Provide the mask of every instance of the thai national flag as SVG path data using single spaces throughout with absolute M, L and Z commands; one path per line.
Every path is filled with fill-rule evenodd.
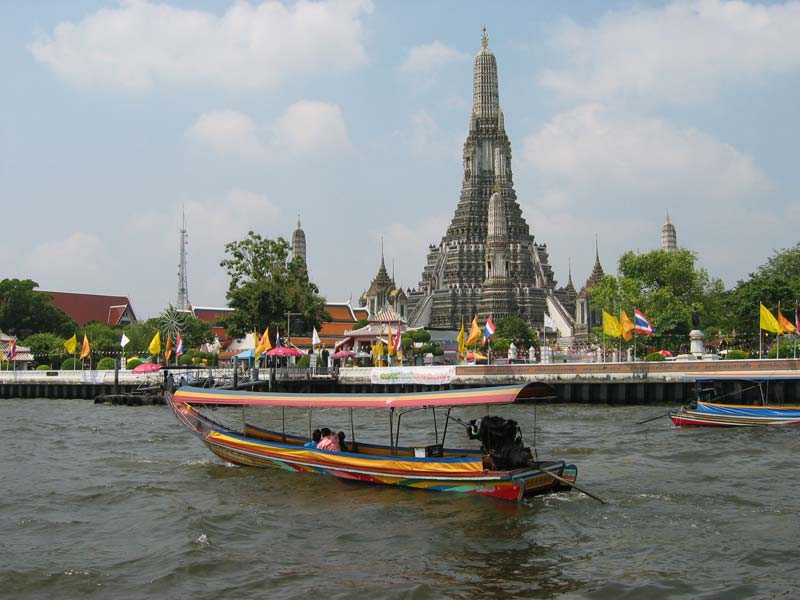
M 184 352 L 184 348 L 182 338 L 180 332 L 178 332 L 176 341 L 175 354 L 177 356 L 181 356 Z
M 652 336 L 654 336 L 654 327 L 640 310 L 635 309 L 635 328 L 634 330 L 636 334 L 642 334 Z
M 496 332 L 496 327 L 492 319 L 491 315 L 488 316 L 484 329 L 484 338 L 488 339 L 492 335 Z
M 401 328 L 401 324 L 402 323 L 398 322 L 397 327 L 397 331 L 395 345 L 396 352 L 402 352 L 403 348 L 402 343 Z
M 276 342 L 275 347 L 277 348 L 282 346 L 280 337 L 279 330 L 276 329 Z

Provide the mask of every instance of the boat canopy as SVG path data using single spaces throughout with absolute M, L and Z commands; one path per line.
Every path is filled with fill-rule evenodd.
M 530 391 L 529 384 L 518 385 L 407 393 L 339 394 L 325 394 L 258 392 L 239 390 L 225 390 L 201 388 L 186 386 L 180 388 L 174 393 L 173 400 L 193 405 L 276 406 L 289 407 L 334 408 L 450 407 L 489 404 L 509 404 L 521 399 L 534 397 Z

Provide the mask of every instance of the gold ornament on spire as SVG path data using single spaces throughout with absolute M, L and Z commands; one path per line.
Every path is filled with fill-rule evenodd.
M 488 37 L 486 31 L 487 31 L 485 25 L 483 27 L 483 34 L 481 39 L 482 45 L 482 46 L 485 50 L 488 46 Z

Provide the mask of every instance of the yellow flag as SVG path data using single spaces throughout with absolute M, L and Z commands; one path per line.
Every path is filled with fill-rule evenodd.
M 458 345 L 458 351 L 460 354 L 464 354 L 466 350 L 465 339 L 465 330 L 463 320 L 462 321 L 460 331 L 457 337 Z
M 621 311 L 620 324 L 621 328 L 622 336 L 625 341 L 629 341 L 633 338 L 635 325 L 629 318 L 625 311 L 623 310 Z
M 264 332 L 260 338 L 258 338 L 256 333 L 253 335 L 256 336 L 255 360 L 259 360 L 261 354 L 265 353 L 267 349 L 267 345 L 270 345 L 269 338 L 269 328 L 267 327 Z
M 77 344 L 77 339 L 75 333 L 73 336 L 64 342 L 64 347 L 67 353 L 74 354 L 76 350 Z
M 782 333 L 780 325 L 774 316 L 762 303 L 760 306 L 760 329 L 772 332 L 778 334 Z
M 165 357 L 165 361 L 168 362 L 171 356 L 172 352 L 172 347 L 171 338 L 169 334 L 166 342 Z
M 148 347 L 149 352 L 154 356 L 158 356 L 161 350 L 160 331 L 157 331 L 151 341 Z
M 469 346 L 477 342 L 481 338 L 482 332 L 477 322 L 477 318 L 475 317 L 472 322 L 471 327 L 468 338 L 465 342 L 465 346 Z
M 395 356 L 395 346 L 391 326 L 392 325 L 388 324 L 388 333 L 387 348 L 387 352 L 388 356 Z
M 603 330 L 604 334 L 613 337 L 620 337 L 622 334 L 622 329 L 620 324 L 618 320 L 614 316 L 610 314 L 603 310 Z
M 778 309 L 778 321 L 780 325 L 781 329 L 781 333 L 786 334 L 791 334 L 797 331 L 796 327 L 783 315 L 780 309 L 780 303 Z
M 88 339 L 86 334 L 84 334 L 81 353 L 79 357 L 81 360 L 90 355 L 91 349 Z

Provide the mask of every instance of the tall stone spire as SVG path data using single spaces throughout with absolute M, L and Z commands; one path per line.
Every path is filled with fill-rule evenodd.
M 499 102 L 497 67 L 496 59 L 493 53 L 488 47 L 488 37 L 484 26 L 482 40 L 482 48 L 476 56 L 474 65 L 473 80 L 473 115 L 478 119 L 492 118 L 496 119 L 500 109 Z
M 661 245 L 661 249 L 667 252 L 675 252 L 677 249 L 677 238 L 675 226 L 671 223 L 669 213 L 667 210 L 667 216 L 666 221 L 662 228 Z
M 468 322 L 476 315 L 497 315 L 508 310 L 509 302 L 515 306 L 514 310 L 531 324 L 541 324 L 548 292 L 558 293 L 545 245 L 536 243 L 519 205 L 513 183 L 511 144 L 504 128 L 504 119 L 499 100 L 498 65 L 484 29 L 479 52 L 475 56 L 473 72 L 473 101 L 468 134 L 463 147 L 463 173 L 461 194 L 452 221 L 439 244 L 430 246 L 427 260 L 418 289 L 409 295 L 410 322 L 412 326 L 458 329 L 462 320 Z M 491 281 L 493 287 L 500 272 L 505 274 L 504 293 L 482 293 L 483 287 Z M 491 277 L 488 267 L 490 262 L 495 279 Z
M 294 258 L 302 258 L 303 262 L 306 263 L 306 237 L 304 232 L 301 227 L 300 218 L 298 214 L 297 226 L 292 235 L 292 250 Z

